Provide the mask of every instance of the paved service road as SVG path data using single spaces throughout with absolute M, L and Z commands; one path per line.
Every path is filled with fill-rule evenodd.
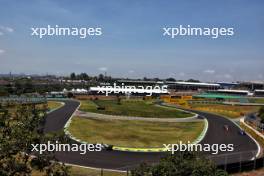
M 239 129 L 234 123 L 229 120 L 219 116 L 202 112 L 192 111 L 208 119 L 209 125 L 207 133 L 201 143 L 202 144 L 206 143 L 211 144 L 234 144 L 234 152 L 227 152 L 233 155 L 226 157 L 225 153 L 221 153 L 216 157 L 211 158 L 218 164 L 229 163 L 236 162 L 242 160 L 249 160 L 256 155 L 258 149 L 256 144 L 249 136 L 245 135 L 243 136 L 239 134 Z M 150 153 L 138 152 L 109 151 L 104 150 L 99 152 L 88 152 L 83 155 L 78 152 L 56 152 L 56 157 L 61 161 L 67 163 L 85 166 L 100 168 L 119 170 L 126 170 L 133 167 L 137 166 L 140 162 L 156 163 L 160 158 L 166 154 L 161 152 Z M 66 100 L 62 102 L 66 103 L 64 106 L 48 114 L 46 121 L 45 128 L 45 132 L 55 131 L 62 130 L 64 126 L 79 105 L 79 102 L 70 100 Z M 229 130 L 226 132 L 223 125 L 228 125 Z M 107 129 L 100 129 L 106 131 L 107 133 Z

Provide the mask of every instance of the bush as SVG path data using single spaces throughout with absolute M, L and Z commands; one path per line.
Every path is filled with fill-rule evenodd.
M 261 121 L 261 123 L 264 123 L 264 106 L 263 106 L 259 109 L 258 116 L 260 117 Z
M 206 176 L 228 176 L 228 175 L 225 171 L 217 169 L 215 165 L 209 160 L 205 158 L 201 155 L 197 153 L 193 152 L 177 152 L 173 155 L 169 155 L 164 158 L 160 160 L 159 164 L 152 166 L 150 166 L 146 164 L 142 164 L 137 168 L 131 171 L 132 175 L 133 176 L 150 176 L 148 175 L 155 176 L 201 176 L 199 175 Z
M 74 94 L 70 92 L 67 94 L 68 99 L 69 98 L 73 98 L 74 96 Z
M 101 106 L 97 107 L 97 110 L 105 110 L 105 107 L 104 106 Z

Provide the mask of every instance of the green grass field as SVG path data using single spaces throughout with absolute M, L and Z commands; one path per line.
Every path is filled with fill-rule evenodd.
M 249 101 L 251 103 L 263 103 L 264 105 L 264 98 L 250 98 Z
M 47 104 L 48 102 L 48 106 L 49 110 L 53 110 L 60 107 L 62 104 L 60 102 L 52 101 L 48 101 Z
M 109 120 L 89 119 L 78 117 L 74 117 L 70 125 L 69 130 L 72 135 L 77 138 L 90 143 L 99 143 L 110 144 L 123 147 L 133 147 L 137 148 L 152 147 L 163 147 L 163 144 L 176 143 L 181 140 L 182 142 L 193 141 L 201 134 L 204 126 L 203 122 L 186 122 L 182 123 L 170 122 L 160 122 L 138 121 L 116 120 Z
M 237 118 L 249 113 L 256 112 L 257 112 L 260 107 L 258 106 L 241 106 L 237 105 L 231 106 L 233 105 L 214 104 L 192 104 L 191 107 L 192 109 L 215 113 L 221 115 L 231 118 Z
M 193 115 L 182 111 L 180 111 L 174 108 L 163 107 L 157 106 L 150 101 L 136 100 L 137 101 L 133 100 L 128 101 L 126 100 L 122 100 L 120 105 L 116 100 L 100 100 L 92 101 L 89 100 L 85 101 L 81 101 L 81 105 L 80 110 L 90 112 L 101 113 L 101 114 L 130 116 L 145 117 L 166 118 L 184 118 L 192 116 Z M 102 110 L 97 109 L 98 105 L 99 107 L 103 107 L 106 109 Z

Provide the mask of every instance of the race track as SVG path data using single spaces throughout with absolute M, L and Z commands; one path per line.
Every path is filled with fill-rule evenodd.
M 226 153 L 227 152 L 221 153 L 217 157 L 214 155 L 210 155 L 214 161 L 218 164 L 229 163 L 237 162 L 241 160 L 249 160 L 256 156 L 258 149 L 257 145 L 250 137 L 246 135 L 242 135 L 239 133 L 240 129 L 231 121 L 227 119 L 217 115 L 202 112 L 192 111 L 198 114 L 202 117 L 207 118 L 209 124 L 207 133 L 204 139 L 200 142 L 203 144 L 234 144 L 234 151 Z M 137 152 L 109 151 L 104 150 L 99 152 L 88 152 L 84 155 L 78 153 L 80 152 L 56 152 L 56 156 L 59 161 L 71 164 L 99 168 L 118 170 L 126 170 L 134 167 L 143 162 L 152 163 L 157 163 L 162 156 L 167 154 L 164 152 L 157 152 L 153 153 Z M 59 109 L 56 110 L 48 114 L 44 130 L 45 132 L 49 132 L 63 130 L 66 123 L 79 105 L 79 102 L 70 100 L 64 100 L 65 105 Z M 222 126 L 228 125 L 230 131 L 226 132 Z M 100 129 L 103 130 L 108 130 L 106 129 Z

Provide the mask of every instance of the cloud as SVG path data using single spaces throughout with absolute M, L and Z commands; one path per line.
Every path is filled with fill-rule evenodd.
M 10 27 L 4 26 L 0 26 L 0 35 L 4 35 L 6 33 L 10 33 L 14 32 L 14 29 Z
M 77 61 L 76 63 L 75 61 L 75 65 L 81 65 L 81 62 Z
M 98 70 L 103 71 L 107 71 L 109 69 L 106 67 L 99 67 Z
M 209 74 L 214 74 L 215 72 L 215 70 L 211 70 L 209 68 L 208 70 L 204 70 L 204 73 Z
M 129 70 L 129 73 L 134 73 L 136 71 L 132 70 Z
M 4 29 L 8 32 L 14 32 L 14 29 L 9 27 L 7 27 Z
M 5 52 L 5 50 L 1 49 L 0 50 L 0 54 L 6 53 Z
M 178 74 L 181 76 L 185 76 L 185 74 L 186 73 L 182 72 Z
M 225 74 L 224 77 L 225 78 L 229 79 L 232 78 L 232 75 L 228 74 Z

